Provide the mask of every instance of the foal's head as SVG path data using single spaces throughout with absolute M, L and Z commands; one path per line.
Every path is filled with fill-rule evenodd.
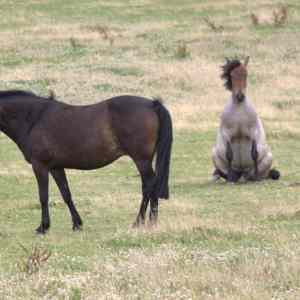
M 248 56 L 243 64 L 239 60 L 235 59 L 232 60 L 226 59 L 226 64 L 222 66 L 223 72 L 221 76 L 221 78 L 225 80 L 225 86 L 228 90 L 232 91 L 233 97 L 239 102 L 243 102 L 245 98 L 246 89 L 247 85 L 247 65 L 249 60 Z

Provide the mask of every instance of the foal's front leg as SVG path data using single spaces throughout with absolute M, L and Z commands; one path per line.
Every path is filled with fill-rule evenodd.
M 48 195 L 49 175 L 49 171 L 47 167 L 43 164 L 39 162 L 32 162 L 32 166 L 35 176 L 37 180 L 39 195 L 39 197 L 41 205 L 41 222 L 40 226 L 36 229 L 36 232 L 40 234 L 44 234 L 49 229 L 50 225 L 49 209 L 48 204 Z
M 233 152 L 231 146 L 229 142 L 227 142 L 226 147 L 226 158 L 228 162 L 228 168 L 227 181 L 232 182 L 237 182 L 239 178 L 232 168 L 233 154 Z
M 228 182 L 234 182 L 232 183 L 238 182 L 238 181 L 242 175 L 242 172 L 240 172 L 233 170 L 232 166 L 233 156 L 233 152 L 231 146 L 229 142 L 227 142 L 226 147 L 226 158 L 228 162 L 228 171 L 227 178 L 226 178 Z
M 255 140 L 253 140 L 252 144 L 251 155 L 254 162 L 254 180 L 258 180 L 258 157 L 257 144 Z

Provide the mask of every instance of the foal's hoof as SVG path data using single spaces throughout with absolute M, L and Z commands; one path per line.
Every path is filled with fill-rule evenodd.
M 233 176 L 228 176 L 227 182 L 233 184 L 237 182 L 236 178 Z
M 237 183 L 239 180 L 242 174 L 240 172 L 236 172 L 232 171 L 228 173 L 227 178 L 227 182 L 232 183 Z
M 217 169 L 215 169 L 212 175 L 212 182 L 216 182 L 221 179 L 220 171 Z

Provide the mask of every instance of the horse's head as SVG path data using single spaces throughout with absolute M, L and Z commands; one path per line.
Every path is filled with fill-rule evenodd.
M 233 97 L 239 102 L 240 102 L 244 101 L 245 97 L 246 90 L 247 84 L 247 66 L 249 61 L 249 57 L 248 56 L 243 64 L 239 60 L 235 59 L 231 60 L 227 59 L 226 64 L 222 66 L 223 72 L 221 77 L 225 80 L 225 86 L 228 90 L 232 91 Z

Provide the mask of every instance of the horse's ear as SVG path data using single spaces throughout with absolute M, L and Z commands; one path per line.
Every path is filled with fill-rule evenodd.
M 56 95 L 54 91 L 50 89 L 49 92 L 50 95 L 48 97 L 49 100 L 55 100 L 56 99 Z
M 244 66 L 247 67 L 250 57 L 251 56 L 247 56 L 244 63 Z

